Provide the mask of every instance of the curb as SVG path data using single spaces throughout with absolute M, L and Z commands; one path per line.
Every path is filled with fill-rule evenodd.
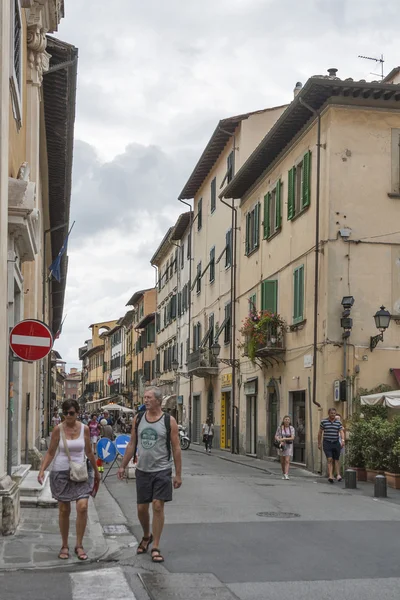
M 225 456 L 219 454 L 213 453 L 212 456 L 216 457 L 222 460 L 232 463 L 258 470 L 270 475 L 274 476 L 279 474 L 267 468 L 257 464 L 252 464 L 239 459 L 239 460 L 230 457 L 229 455 Z M 310 474 L 304 475 L 299 475 L 296 477 L 310 478 L 315 477 L 319 478 L 320 475 L 309 472 L 304 469 L 303 470 Z M 198 449 L 196 446 L 192 446 L 188 449 L 192 451 L 203 454 L 203 453 L 199 445 Z M 300 468 L 293 465 L 292 468 L 298 469 Z M 261 463 L 261 459 L 252 459 L 255 460 L 259 460 Z M 234 456 L 240 456 L 239 454 Z

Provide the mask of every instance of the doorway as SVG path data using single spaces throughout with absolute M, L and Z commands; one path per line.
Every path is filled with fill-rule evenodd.
M 293 461 L 306 464 L 306 423 L 305 400 L 305 390 L 293 392 L 291 393 L 292 399 L 293 425 L 295 429 L 295 437 L 293 450 L 294 452 Z
M 231 391 L 221 393 L 221 418 L 220 441 L 220 447 L 223 449 L 229 449 L 231 445 Z
M 200 395 L 193 395 L 193 422 L 192 435 L 194 443 L 200 443 L 201 435 L 201 402 Z
M 247 395 L 246 398 L 246 453 L 252 455 L 256 455 L 257 451 L 257 395 Z
M 276 448 L 273 444 L 278 426 L 278 397 L 276 391 L 272 392 L 269 392 L 268 401 L 268 413 L 267 417 L 268 429 L 269 456 L 276 456 L 277 452 Z

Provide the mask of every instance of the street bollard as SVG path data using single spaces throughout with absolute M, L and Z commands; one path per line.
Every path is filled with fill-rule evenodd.
M 356 471 L 351 469 L 347 469 L 345 472 L 345 488 L 350 489 L 356 489 L 357 487 L 357 475 Z
M 374 497 L 379 498 L 386 498 L 387 496 L 387 481 L 385 476 L 383 475 L 377 475 L 375 478 L 374 493 Z

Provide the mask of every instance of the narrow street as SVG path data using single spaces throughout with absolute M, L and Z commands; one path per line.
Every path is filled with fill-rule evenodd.
M 233 463 L 214 455 L 208 456 L 197 449 L 184 453 L 183 485 L 166 511 L 166 524 L 161 546 L 166 560 L 163 566 L 152 565 L 149 555 L 137 558 L 134 548 L 109 556 L 108 561 L 88 566 L 74 561 L 67 570 L 7 573 L 0 578 L 6 600 L 19 600 L 27 596 L 32 600 L 90 600 L 104 597 L 110 600 L 137 599 L 171 600 L 177 598 L 202 598 L 254 600 L 265 598 L 272 600 L 288 596 L 301 600 L 364 599 L 397 600 L 400 581 L 398 574 L 398 541 L 400 533 L 400 493 L 390 491 L 388 500 L 373 500 L 373 485 L 365 485 L 357 490 L 346 491 L 343 484 L 329 485 L 326 481 L 294 469 L 290 481 L 281 481 L 276 463 L 253 461 L 253 467 Z M 141 532 L 136 519 L 134 482 L 121 483 L 112 474 L 104 483 L 122 510 L 128 529 L 140 540 Z M 102 525 L 122 522 L 114 519 L 116 505 L 109 502 L 97 507 Z

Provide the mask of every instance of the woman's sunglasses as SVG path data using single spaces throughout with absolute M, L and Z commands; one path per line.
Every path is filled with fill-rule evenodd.
M 76 414 L 76 412 L 74 411 L 63 411 L 63 413 L 66 417 L 67 415 L 70 416 L 75 416 Z

